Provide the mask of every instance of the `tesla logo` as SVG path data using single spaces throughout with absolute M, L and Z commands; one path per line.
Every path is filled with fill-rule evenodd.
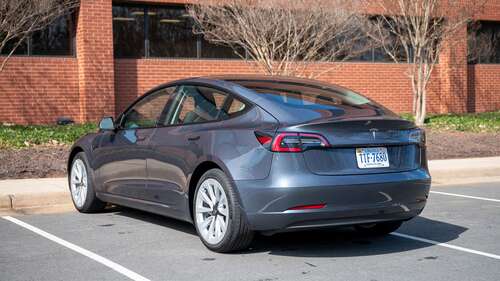
M 376 140 L 376 134 L 378 131 L 378 129 L 374 128 L 373 128 L 369 130 L 372 134 L 374 140 L 375 138 Z

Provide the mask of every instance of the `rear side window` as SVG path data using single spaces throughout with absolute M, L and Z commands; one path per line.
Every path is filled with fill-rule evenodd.
M 339 105 L 352 106 L 360 106 L 370 104 L 372 104 L 370 100 L 358 94 L 348 90 L 337 90 L 329 88 L 295 83 L 264 81 L 232 81 L 261 94 L 265 98 L 282 104 L 291 107 L 295 107 L 317 109 L 330 109 Z
M 238 114 L 238 113 L 243 111 L 246 109 L 246 105 L 242 102 L 236 99 L 233 99 L 231 103 L 227 112 L 229 116 L 232 116 Z
M 167 125 L 202 123 L 227 119 L 245 110 L 245 104 L 232 96 L 224 92 L 209 87 L 185 85 L 179 87 L 174 99 L 172 107 L 169 113 Z

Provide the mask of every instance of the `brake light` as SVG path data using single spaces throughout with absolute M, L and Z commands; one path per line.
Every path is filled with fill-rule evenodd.
M 322 136 L 318 134 L 308 133 L 279 133 L 274 139 L 271 146 L 271 150 L 274 152 L 301 152 L 309 148 L 318 148 L 329 147 L 330 145 L 326 139 Z
M 325 207 L 327 205 L 325 204 L 316 204 L 312 205 L 306 205 L 293 207 L 288 209 L 289 210 L 306 210 L 321 209 Z

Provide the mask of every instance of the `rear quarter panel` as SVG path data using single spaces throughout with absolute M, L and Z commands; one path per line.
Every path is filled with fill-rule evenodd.
M 187 149 L 186 158 L 191 174 L 200 163 L 207 161 L 212 161 L 221 166 L 230 177 L 234 180 L 240 180 L 263 179 L 269 175 L 273 154 L 268 150 L 260 145 L 256 138 L 255 134 L 255 130 L 275 132 L 278 126 L 277 120 L 264 111 L 257 107 L 253 107 L 250 111 L 241 116 L 221 122 L 193 125 L 184 127 L 187 129 L 190 127 L 190 134 L 201 136 L 199 141 L 191 144 L 191 148 Z

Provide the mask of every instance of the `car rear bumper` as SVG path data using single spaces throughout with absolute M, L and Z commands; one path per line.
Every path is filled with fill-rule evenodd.
M 321 176 L 310 174 L 288 174 L 277 177 L 272 173 L 268 179 L 252 181 L 235 181 L 236 186 L 250 225 L 253 230 L 274 232 L 321 227 L 348 225 L 399 220 L 408 220 L 420 214 L 426 204 L 431 182 L 430 176 L 424 168 L 411 171 L 396 173 L 344 176 Z M 326 204 L 323 208 L 311 210 L 289 210 L 294 207 L 315 204 Z

